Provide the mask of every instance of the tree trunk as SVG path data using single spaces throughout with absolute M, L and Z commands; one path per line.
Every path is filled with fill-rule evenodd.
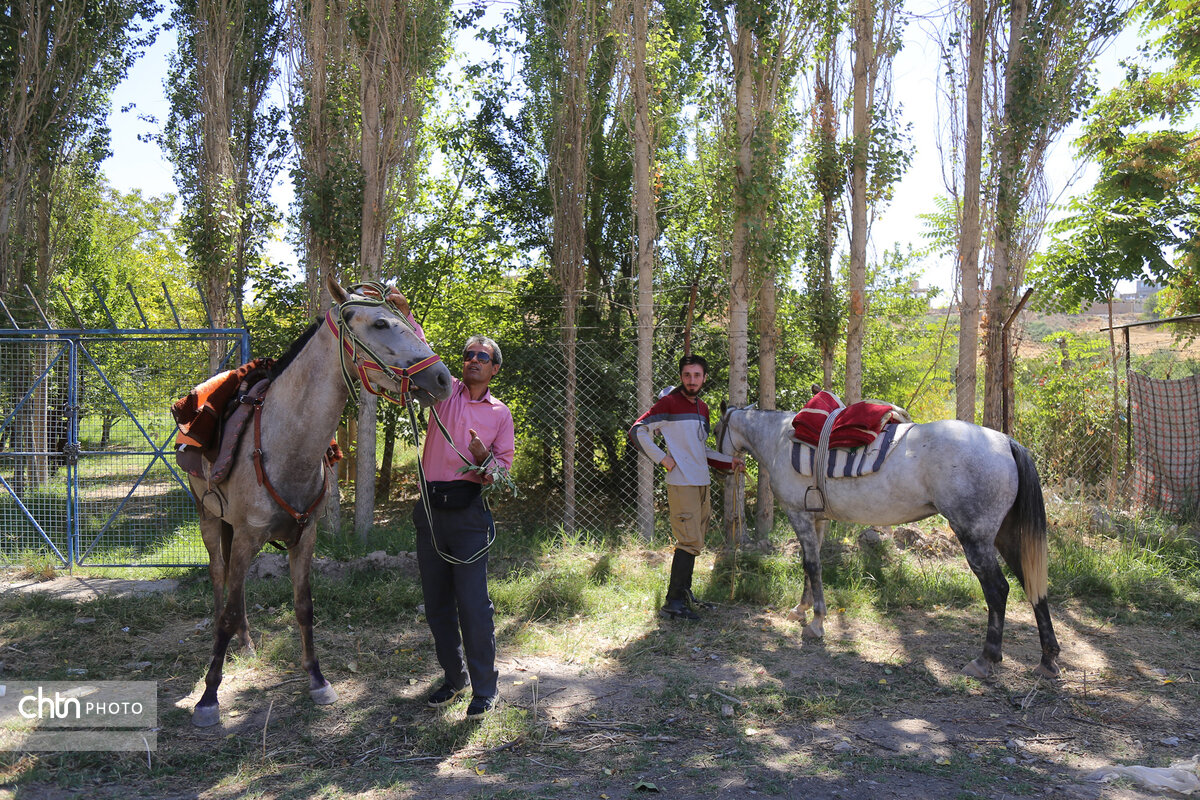
M 384 197 L 386 190 L 387 171 L 381 162 L 380 143 L 381 126 L 380 61 L 375 31 L 371 30 L 362 58 L 360 96 L 362 124 L 361 147 L 361 165 L 364 177 L 360 249 L 361 281 L 378 280 L 381 274 L 386 224 Z M 355 484 L 355 534 L 364 545 L 374 522 L 375 505 L 378 397 L 360 388 L 359 397 L 357 467 L 358 479 Z
M 634 202 L 636 223 L 637 295 L 637 409 L 646 410 L 653 404 L 653 317 L 654 311 L 653 290 L 654 244 L 656 237 L 656 208 L 652 190 L 653 150 L 653 125 L 650 114 L 648 81 L 646 69 L 646 51 L 648 35 L 647 2 L 633 0 L 633 74 L 632 87 L 634 103 Z M 637 458 L 637 527 L 643 539 L 650 541 L 654 534 L 654 464 L 647 458 Z
M 395 447 L 395 437 L 399 414 L 394 412 L 386 414 L 383 438 L 384 443 L 379 478 L 377 482 L 377 500 L 386 503 L 390 497 L 393 481 L 393 471 Z
M 960 324 L 955 388 L 956 394 L 956 419 L 968 422 L 975 422 L 980 311 L 979 255 L 981 235 L 980 207 L 983 137 L 983 80 L 986 33 L 985 0 L 969 0 L 969 25 L 967 87 L 966 93 L 963 198 L 958 250 L 960 281 Z
M 1009 49 L 1005 71 L 1005 107 L 998 144 L 998 170 L 994 256 L 991 283 L 987 299 L 987 312 L 984 343 L 985 369 L 983 425 L 1004 431 L 1004 396 L 1007 391 L 1004 370 L 1006 344 L 1003 333 L 1003 327 L 1013 307 L 1016 289 L 1012 266 L 1017 244 L 1015 240 L 1023 188 L 1020 184 L 1020 143 L 1013 141 L 1010 118 L 1013 103 L 1018 102 L 1016 96 L 1017 71 L 1023 56 L 1023 32 L 1028 13 L 1028 0 L 1013 0 L 1010 7 Z
M 866 180 L 868 151 L 871 137 L 872 90 L 869 69 L 874 60 L 874 0 L 856 0 L 854 20 L 855 35 L 853 73 L 853 148 L 851 162 L 851 242 L 849 258 L 849 303 L 847 320 L 845 402 L 849 404 L 862 399 L 863 379 L 862 353 L 866 313 L 866 251 L 867 229 Z
M 777 397 L 776 378 L 778 335 L 776 324 L 776 282 L 773 270 L 764 280 L 760 288 L 758 305 L 759 379 L 758 408 L 772 410 L 776 408 Z M 758 468 L 758 478 L 756 508 L 756 540 L 760 547 L 769 546 L 775 520 L 773 494 L 770 483 L 770 475 L 766 465 L 759 463 Z
M 588 82 L 590 58 L 597 34 L 595 30 L 595 8 L 592 0 L 571 0 L 562 12 L 561 29 L 554 30 L 562 56 L 562 72 L 557 78 L 560 85 L 560 106 L 556 109 L 550 160 L 550 181 L 554 215 L 552 245 L 554 263 L 563 293 L 564 309 L 564 357 L 565 365 L 563 454 L 564 532 L 574 536 L 576 521 L 577 331 L 577 316 L 584 276 L 586 199 L 588 194 L 587 151 L 585 146 L 590 125 L 590 112 Z

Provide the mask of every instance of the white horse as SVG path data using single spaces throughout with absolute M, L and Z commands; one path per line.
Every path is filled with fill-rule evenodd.
M 950 420 L 911 425 L 897 441 L 877 472 L 858 477 L 827 479 L 825 509 L 820 515 L 805 510 L 805 497 L 814 479 L 798 475 L 791 462 L 793 411 L 727 409 L 715 431 L 720 448 L 726 455 L 748 450 L 769 472 L 772 491 L 789 518 L 804 552 L 805 588 L 803 599 L 794 611 L 802 620 L 810 606 L 815 616 L 802 633 L 807 638 L 822 638 L 826 609 L 821 580 L 820 549 L 828 519 L 868 525 L 894 525 L 919 520 L 940 513 L 947 519 L 982 587 L 990 614 L 983 654 L 963 668 L 964 674 L 985 679 L 1002 658 L 1002 635 L 1009 586 L 997 561 L 997 550 L 1021 582 L 1032 605 L 1043 652 L 1035 673 L 1050 678 L 1059 674 L 1056 658 L 1060 651 L 1050 618 L 1047 600 L 1047 546 L 1044 502 L 1036 468 L 1026 448 L 1002 433 L 968 423 Z

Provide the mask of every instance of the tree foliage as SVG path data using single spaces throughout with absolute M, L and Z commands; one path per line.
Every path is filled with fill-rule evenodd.
M 1138 9 L 1144 35 L 1153 38 L 1141 47 L 1141 60 L 1127 63 L 1124 83 L 1096 102 L 1087 112 L 1083 133 L 1076 142 L 1079 153 L 1097 164 L 1101 173 L 1090 192 L 1070 203 L 1067 216 L 1054 226 L 1055 241 L 1038 263 L 1034 275 L 1043 307 L 1074 311 L 1087 304 L 1112 298 L 1118 281 L 1145 278 L 1168 287 L 1167 313 L 1195 313 L 1200 310 L 1200 148 L 1200 131 L 1192 118 L 1200 96 L 1200 12 L 1192 2 L 1144 2 Z

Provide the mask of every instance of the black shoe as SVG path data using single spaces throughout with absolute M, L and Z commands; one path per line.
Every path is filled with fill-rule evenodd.
M 482 717 L 492 711 L 496 702 L 496 696 L 481 696 L 475 695 L 472 699 L 466 711 L 466 717 L 470 719 Z
M 668 599 L 662 609 L 663 613 L 669 618 L 696 621 L 701 618 L 689 607 L 683 597 L 677 597 L 672 599 Z
M 449 683 L 443 683 L 442 686 L 433 692 L 428 699 L 428 706 L 435 708 L 441 707 L 453 702 L 460 695 L 465 691 L 466 687 L 454 688 Z

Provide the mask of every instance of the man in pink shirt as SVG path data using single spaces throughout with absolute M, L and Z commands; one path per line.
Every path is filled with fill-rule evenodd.
M 498 345 L 489 337 L 473 336 L 464 345 L 462 380 L 454 379 L 450 396 L 433 407 L 450 440 L 431 416 L 421 456 L 422 496 L 412 512 L 417 534 L 417 555 L 427 621 L 433 634 L 436 657 L 444 672 L 444 682 L 427 699 L 431 708 L 450 704 L 471 685 L 472 698 L 466 713 L 468 718 L 479 718 L 494 708 L 498 689 L 498 672 L 495 667 L 494 608 L 489 596 L 487 581 L 487 553 L 495 531 L 492 515 L 481 493 L 483 485 L 491 484 L 497 471 L 511 469 L 515 450 L 513 417 L 507 406 L 490 394 L 489 384 L 501 368 L 502 354 Z M 397 305 L 420 331 L 401 296 Z

